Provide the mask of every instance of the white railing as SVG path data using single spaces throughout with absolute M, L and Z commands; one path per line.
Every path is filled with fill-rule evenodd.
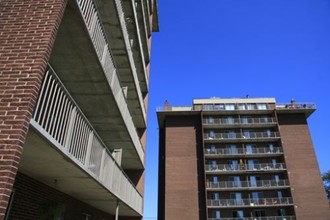
M 243 134 L 241 133 L 236 133 L 232 132 L 234 133 L 216 133 L 212 134 L 206 133 L 204 134 L 204 138 L 205 140 L 228 139 L 249 139 L 268 138 L 276 138 L 280 137 L 278 132 L 248 132 L 250 133 L 244 132 Z
M 81 111 L 71 97 L 60 81 L 50 68 L 46 73 L 35 109 L 31 121 L 31 125 L 35 127 L 39 132 L 45 136 L 59 149 L 76 163 L 83 168 L 92 176 L 101 183 L 113 194 L 137 212 L 142 214 L 142 197 L 121 168 L 116 162 L 109 151 Z
M 298 103 L 290 102 L 292 103 L 287 103 L 283 104 L 279 103 L 280 104 L 276 104 L 276 109 L 316 109 L 316 105 L 313 103 Z
M 111 51 L 106 39 L 107 39 L 99 16 L 97 10 L 96 6 L 93 0 L 76 0 L 88 30 L 96 52 L 105 74 L 113 93 L 125 123 L 140 159 L 141 163 L 144 164 L 144 152 L 139 138 L 129 111 L 127 103 L 120 82 L 116 68 L 114 64 L 114 60 L 112 56 Z M 139 97 L 141 104 L 141 108 L 143 109 L 143 113 L 145 114 L 143 101 L 141 102 L 141 97 Z M 123 15 L 120 15 L 122 23 L 123 21 Z M 116 2 L 121 2 L 118 0 L 116 0 Z
M 292 198 L 290 197 L 287 197 L 283 198 L 274 198 L 244 199 L 221 199 L 215 200 L 211 199 L 207 200 L 207 205 L 210 207 L 245 207 L 266 206 L 277 206 L 292 205 L 293 203 Z
M 289 184 L 288 180 L 261 180 L 259 181 L 229 181 L 211 182 L 207 182 L 206 184 L 207 188 L 212 189 L 220 189 L 245 188 L 272 188 L 283 187 L 287 187 L 290 185 Z
M 283 151 L 281 147 L 275 147 L 271 148 L 267 147 L 260 147 L 256 148 L 249 149 L 239 148 L 235 148 L 221 149 L 217 148 L 213 149 L 212 148 L 204 149 L 206 150 L 204 152 L 206 156 L 219 155 L 245 155 L 264 154 L 279 154 L 283 153 Z
M 204 118 L 203 121 L 203 125 L 233 125 L 238 124 L 243 125 L 247 125 L 252 124 L 250 125 L 257 124 L 257 125 L 264 124 L 272 124 L 276 123 L 276 122 L 275 118 L 267 117 L 263 118 L 239 118 L 241 119 L 235 118 L 214 118 L 216 119 L 210 118 L 211 119 Z
M 266 217 L 236 217 L 214 218 L 208 218 L 208 220 L 296 220 L 295 216 L 268 216 Z
M 205 165 L 205 171 L 225 172 L 238 171 L 266 171 L 281 170 L 285 170 L 286 168 L 285 164 L 283 163 L 274 163 L 276 164 L 270 163 L 261 163 L 259 164 L 217 164 Z

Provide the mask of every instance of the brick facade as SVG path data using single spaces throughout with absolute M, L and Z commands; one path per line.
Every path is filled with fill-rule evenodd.
M 281 138 L 287 166 L 292 195 L 294 200 L 295 210 L 296 216 L 298 220 L 325 220 L 329 219 L 330 213 L 329 205 L 328 205 L 324 188 L 320 177 L 319 168 L 310 135 L 307 123 L 304 114 L 289 115 L 283 114 L 278 115 L 279 127 Z
M 166 120 L 166 126 L 165 131 L 160 133 L 160 138 L 165 140 L 165 144 L 163 149 L 160 149 L 160 174 L 161 176 L 159 180 L 162 184 L 158 186 L 165 188 L 159 189 L 160 191 L 159 196 L 163 198 L 163 201 L 159 200 L 161 204 L 159 208 L 159 219 L 162 220 L 178 219 L 178 215 L 182 219 L 199 220 L 206 219 L 205 206 L 204 184 L 204 176 L 202 168 L 203 163 L 202 150 L 200 116 L 193 116 L 191 117 L 168 117 Z
M 66 3 L 66 0 L 26 0 L 22 1 L 2 0 L 0 2 L 0 144 L 1 148 L 0 153 L 0 220 L 4 217 L 9 197 L 10 196 L 17 171 L 19 162 L 23 151 L 23 145 L 28 131 L 29 123 L 35 104 L 43 75 L 48 61 L 57 30 L 63 14 Z
M 113 216 L 102 212 L 63 193 L 23 174 L 19 173 L 18 172 L 14 186 L 14 192 L 13 201 L 9 217 L 10 220 L 22 220 L 45 219 L 50 219 L 51 217 L 60 216 L 64 219 L 72 220 L 77 219 L 85 219 L 84 215 L 90 215 L 95 220 L 112 220 Z M 64 213 L 65 211 L 65 215 L 60 215 Z

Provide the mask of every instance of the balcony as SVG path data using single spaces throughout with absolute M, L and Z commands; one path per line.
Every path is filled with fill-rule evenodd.
M 206 128 L 220 128 L 225 127 L 223 128 L 230 127 L 234 127 L 232 128 L 239 127 L 268 127 L 275 126 L 277 123 L 275 119 L 276 118 L 266 117 L 264 118 L 224 118 L 218 119 L 220 118 L 215 119 L 211 118 L 208 119 L 206 118 L 203 119 L 203 126 Z
M 205 149 L 204 151 L 205 157 L 211 158 L 232 157 L 256 157 L 275 156 L 282 155 L 283 151 L 281 147 L 275 147 L 271 148 L 267 147 L 259 148 L 261 147 L 257 148 L 248 149 L 240 148 L 236 148 L 230 149 L 232 148 L 224 149 Z
M 144 128 L 146 127 L 146 109 L 145 109 L 143 93 L 147 93 L 147 84 L 145 66 L 143 55 L 141 53 L 141 43 L 138 36 L 136 23 L 134 15 L 128 15 L 122 0 L 77 0 L 82 11 L 82 15 L 88 28 L 89 24 L 89 20 L 93 21 L 95 16 L 98 19 L 108 45 L 111 47 L 113 58 L 119 73 L 120 73 L 120 81 L 123 87 L 125 87 L 127 91 L 127 102 L 131 111 L 131 114 L 137 127 Z M 127 3 L 133 4 L 135 2 L 127 1 Z M 91 16 L 93 16 L 91 19 L 87 19 Z M 92 37 L 94 33 L 90 33 Z
M 127 98 L 129 93 L 122 82 L 123 78 L 122 72 L 118 72 L 118 68 L 115 64 L 112 48 L 110 46 L 97 10 L 94 1 L 87 1 L 79 0 L 79 2 L 69 1 L 52 50 L 50 61 L 58 76 L 77 104 L 107 146 L 111 148 L 125 148 L 126 152 L 123 154 L 122 167 L 125 169 L 144 169 L 144 151 L 141 144 L 139 135 L 136 130 L 137 122 L 137 118 L 143 119 L 143 114 L 135 109 Z M 139 123 L 143 128 L 143 123 Z
M 259 181 L 221 181 L 216 183 L 210 182 L 206 183 L 206 186 L 208 190 L 255 190 L 272 189 L 285 188 L 289 187 L 289 183 L 288 180 L 261 180 Z
M 208 208 L 229 208 L 254 207 L 252 208 L 259 207 L 264 207 L 285 206 L 289 206 L 293 205 L 293 202 L 291 197 L 287 197 L 285 198 L 270 198 L 250 199 L 223 199 L 213 200 L 211 199 L 207 200 L 207 204 Z
M 251 142 L 274 141 L 279 140 L 280 136 L 278 132 L 252 132 L 246 133 L 248 132 L 240 133 L 231 132 L 227 133 L 216 133 L 212 134 L 208 133 L 204 133 L 203 137 L 205 142 Z
M 221 164 L 209 165 L 205 165 L 205 171 L 208 173 L 231 173 L 250 172 L 275 172 L 282 171 L 286 170 L 286 167 L 284 163 L 278 163 L 274 164 L 270 163 L 252 164 L 246 164 L 240 163 L 242 164 L 229 165 L 231 164 Z
M 142 197 L 113 156 L 114 152 L 110 152 L 109 148 L 107 147 L 63 86 L 52 70 L 50 68 L 46 74 L 33 116 L 30 123 L 33 129 L 29 134 L 20 169 L 23 172 L 45 183 L 78 199 L 107 212 L 114 213 L 117 201 L 121 201 L 122 211 L 128 215 L 133 216 L 137 216 L 142 215 Z M 122 146 L 117 146 L 125 151 Z
M 236 217 L 214 218 L 208 218 L 208 220 L 296 220 L 295 216 L 268 216 L 266 217 Z
M 279 113 L 286 113 L 290 114 L 303 113 L 306 115 L 306 118 L 313 113 L 316 109 L 316 105 L 313 103 L 302 103 L 290 102 L 292 103 L 276 104 L 276 111 Z

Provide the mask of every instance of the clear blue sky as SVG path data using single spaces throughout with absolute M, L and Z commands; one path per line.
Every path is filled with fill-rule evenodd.
M 308 120 L 313 141 L 321 172 L 325 171 L 330 169 L 330 145 L 328 140 L 330 131 L 330 0 L 207 0 L 203 1 L 191 0 L 158 0 L 160 32 L 153 35 L 151 61 L 151 69 L 147 145 L 146 178 L 144 215 L 146 220 L 156 219 L 157 213 L 158 137 L 158 127 L 156 115 L 156 106 L 162 106 L 166 99 L 172 105 L 192 105 L 192 98 L 208 98 L 214 96 L 226 98 L 231 97 L 243 97 L 248 94 L 252 97 L 275 97 L 279 103 L 288 102 L 293 98 L 298 102 L 315 102 L 317 109 Z

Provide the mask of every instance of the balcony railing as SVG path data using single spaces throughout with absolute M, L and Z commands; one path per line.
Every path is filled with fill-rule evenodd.
M 232 132 L 234 133 L 221 133 L 207 134 L 209 133 L 204 134 L 204 139 L 207 140 L 212 140 L 231 139 L 250 139 L 269 138 L 278 138 L 280 137 L 278 132 L 256 132 L 242 133 L 236 133 Z
M 96 52 L 101 65 L 110 85 L 112 92 L 117 103 L 125 123 L 133 142 L 142 163 L 143 163 L 144 153 L 141 143 L 136 131 L 133 121 L 131 117 L 125 95 L 122 89 L 119 78 L 117 70 L 114 64 L 114 62 L 104 29 L 94 1 L 92 0 L 76 0 L 88 31 Z M 123 16 L 123 12 L 120 15 L 121 22 L 125 22 Z M 118 7 L 122 7 L 121 6 L 120 0 L 116 0 Z M 143 103 L 140 96 L 139 95 L 140 102 Z M 141 104 L 141 108 L 145 108 L 143 104 Z M 127 30 L 122 29 L 126 34 Z M 142 113 L 145 113 L 144 109 Z
M 283 151 L 281 147 L 274 147 L 272 148 L 267 147 L 263 148 L 258 148 L 246 149 L 242 148 L 226 149 L 205 149 L 204 153 L 205 153 L 206 156 L 219 155 L 255 155 L 274 154 L 279 154 L 283 153 Z
M 109 151 L 74 101 L 51 69 L 46 72 L 42 87 L 33 116 L 31 120 L 31 125 L 35 128 L 67 156 L 75 163 L 84 168 L 85 172 L 89 173 L 93 178 L 99 182 L 113 194 L 137 212 L 142 214 L 142 198 L 122 169 L 116 162 Z
M 216 200 L 210 199 L 207 202 L 208 207 L 246 207 L 267 206 L 284 206 L 293 205 L 293 202 L 291 197 L 287 197 L 283 198 L 269 198 L 249 199 L 220 199 Z
M 208 220 L 296 220 L 295 216 L 268 216 L 266 217 L 233 217 L 225 218 L 227 217 L 223 218 L 222 217 L 220 218 L 208 218 Z
M 272 124 L 276 123 L 276 122 L 275 118 L 272 118 L 268 117 L 266 118 L 239 118 L 241 119 L 235 118 L 227 118 L 217 119 L 206 119 L 208 118 L 203 119 L 203 125 L 233 125 L 237 124 L 241 125 L 258 124 Z
M 276 109 L 315 109 L 316 107 L 314 103 L 287 103 L 283 104 L 276 104 Z
M 246 171 L 268 171 L 285 170 L 286 168 L 285 164 L 283 163 L 275 163 L 277 164 L 269 163 L 263 163 L 259 164 L 221 164 L 209 165 L 205 165 L 205 171 L 217 172 L 221 172 Z
M 206 184 L 208 189 L 234 189 L 232 188 L 238 189 L 236 188 L 242 189 L 247 188 L 245 189 L 252 188 L 272 188 L 285 187 L 289 187 L 289 183 L 288 180 L 262 180 L 258 181 L 222 181 L 215 183 L 211 182 L 207 182 Z

